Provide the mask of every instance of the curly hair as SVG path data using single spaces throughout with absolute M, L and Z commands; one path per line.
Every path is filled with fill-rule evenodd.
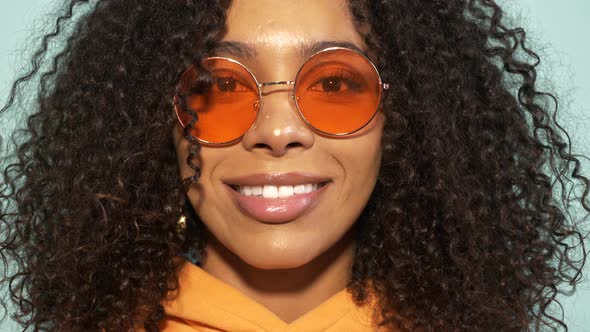
M 385 82 L 394 82 L 381 107 L 388 120 L 384 129 L 382 167 L 370 200 L 355 226 L 357 244 L 349 288 L 359 303 L 366 299 L 369 280 L 377 290 L 382 326 L 395 330 L 456 331 L 517 331 L 568 328 L 554 312 L 561 285 L 579 282 L 586 255 L 583 230 L 569 215 L 570 198 L 565 187 L 575 181 L 583 186 L 580 202 L 586 212 L 589 180 L 579 173 L 581 156 L 571 153 L 568 133 L 556 122 L 553 95 L 536 90 L 537 55 L 525 45 L 525 31 L 505 27 L 501 8 L 492 0 L 404 1 L 398 0 L 380 1 L 348 1 L 357 25 L 370 27 L 363 33 Z M 0 198 L 0 255 L 6 271 L 3 279 L 17 308 L 13 316 L 25 329 L 81 331 L 128 330 L 139 322 L 149 331 L 155 331 L 164 314 L 160 301 L 178 287 L 175 257 L 192 248 L 203 249 L 203 225 L 185 198 L 185 186 L 198 180 L 198 169 L 193 163 L 199 152 L 199 144 L 193 140 L 188 162 L 197 174 L 185 182 L 180 177 L 170 128 L 175 124 L 171 103 L 181 72 L 209 54 L 223 34 L 228 1 L 182 0 L 71 0 L 33 57 L 33 68 L 14 83 L 3 112 L 17 108 L 20 86 L 40 77 L 34 112 L 28 117 L 27 126 L 13 133 L 14 159 L 4 170 Z M 66 43 L 45 72 L 40 69 L 53 39 L 66 35 Z M 186 236 L 176 231 L 180 206 L 190 214 Z M 76 19 L 74 9 L 85 4 L 92 8 Z

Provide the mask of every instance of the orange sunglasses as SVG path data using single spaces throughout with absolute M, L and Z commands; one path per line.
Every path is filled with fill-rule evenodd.
M 339 47 L 330 47 L 315 53 L 304 62 L 293 81 L 258 82 L 250 70 L 238 61 L 224 57 L 209 57 L 204 59 L 202 64 L 211 74 L 212 86 L 203 93 L 190 93 L 198 78 L 198 73 L 192 65 L 181 76 L 177 94 L 174 99 L 175 111 L 182 126 L 186 127 L 192 119 L 191 111 L 195 113 L 199 119 L 191 126 L 190 134 L 201 143 L 212 145 L 233 143 L 241 138 L 252 126 L 255 122 L 262 104 L 262 87 L 274 85 L 294 85 L 294 98 L 299 115 L 308 126 L 322 134 L 334 137 L 349 135 L 364 128 L 374 117 L 377 113 L 383 91 L 389 89 L 389 84 L 383 83 L 375 66 L 365 55 L 355 50 Z M 184 104 L 179 103 L 181 95 L 185 96 Z

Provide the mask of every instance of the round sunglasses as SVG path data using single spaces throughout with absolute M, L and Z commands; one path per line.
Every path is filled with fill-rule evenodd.
M 213 145 L 233 143 L 241 138 L 255 123 L 262 105 L 262 88 L 266 86 L 285 85 L 293 85 L 295 105 L 301 118 L 309 127 L 324 135 L 336 137 L 349 135 L 358 131 L 368 125 L 377 113 L 383 91 L 389 89 L 389 84 L 383 83 L 375 65 L 363 54 L 355 50 L 339 47 L 330 47 L 313 54 L 303 64 L 297 73 L 294 81 L 285 81 L 259 82 L 248 68 L 234 59 L 223 57 L 210 57 L 203 59 L 202 65 L 211 74 L 212 84 L 200 93 L 190 92 L 198 83 L 199 74 L 193 66 L 184 71 L 180 78 L 177 94 L 174 99 L 175 112 L 182 126 L 186 127 L 193 117 L 191 111 L 199 118 L 191 127 L 190 134 L 201 143 Z M 185 97 L 181 104 L 181 96 Z

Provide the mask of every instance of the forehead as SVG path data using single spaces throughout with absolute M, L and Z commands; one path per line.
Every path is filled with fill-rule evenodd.
M 237 42 L 242 45 L 249 46 L 258 53 L 289 54 L 295 52 L 301 54 L 303 49 L 316 47 L 327 42 L 347 43 L 360 49 L 365 49 L 362 37 L 357 31 L 345 0 L 299 0 L 295 1 L 273 0 L 233 0 L 227 14 L 227 32 L 223 39 L 225 41 Z

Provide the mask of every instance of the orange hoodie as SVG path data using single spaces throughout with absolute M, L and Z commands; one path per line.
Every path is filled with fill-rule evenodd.
M 209 332 L 231 331 L 272 332 L 312 332 L 317 331 L 342 332 L 381 331 L 372 324 L 371 315 L 373 305 L 357 306 L 346 289 L 340 291 L 309 312 L 290 323 L 286 323 L 267 308 L 228 284 L 216 278 L 197 266 L 188 262 L 180 269 L 178 295 L 171 300 L 163 302 L 166 317 L 160 324 L 161 331 L 168 332 L 194 332 L 198 331 Z

